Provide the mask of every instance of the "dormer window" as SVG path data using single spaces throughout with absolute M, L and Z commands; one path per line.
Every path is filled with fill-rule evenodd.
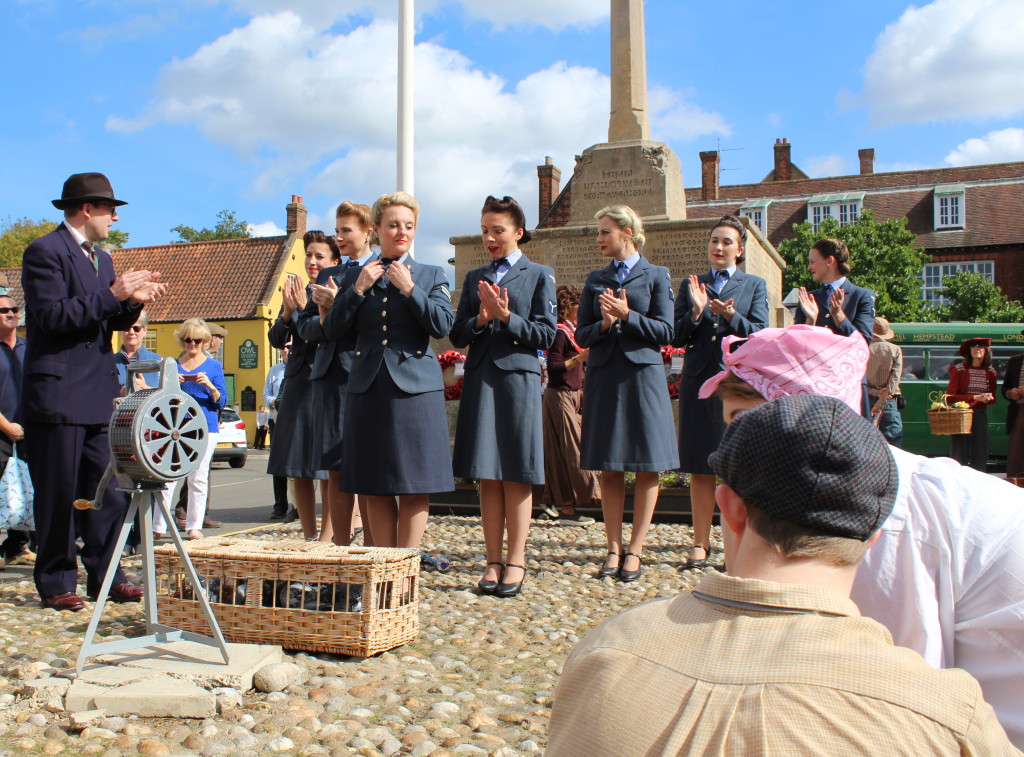
M 740 208 L 739 215 L 749 217 L 752 224 L 758 228 L 762 235 L 767 235 L 767 216 L 768 208 L 772 202 L 772 199 L 762 198 L 761 199 L 749 200 L 743 203 Z
M 835 218 L 841 226 L 855 223 L 861 212 L 865 193 L 861 192 L 850 192 L 848 193 L 820 194 L 812 196 L 808 201 L 808 219 L 812 224 L 814 231 L 817 232 L 821 223 L 827 218 Z
M 960 184 L 937 185 L 934 191 L 934 224 L 936 230 L 947 229 L 961 229 L 965 227 L 965 186 Z

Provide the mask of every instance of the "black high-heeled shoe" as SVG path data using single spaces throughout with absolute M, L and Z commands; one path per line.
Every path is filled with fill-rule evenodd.
M 508 583 L 503 582 L 499 584 L 493 592 L 494 596 L 505 598 L 515 597 L 521 593 L 522 588 L 526 575 L 526 567 L 521 565 L 506 564 L 504 568 L 519 568 L 523 570 L 523 577 L 517 581 Z
M 499 572 L 497 580 L 486 580 L 482 579 L 477 583 L 477 587 L 483 594 L 493 594 L 498 587 L 503 576 L 505 564 L 499 562 L 488 562 L 486 566 L 495 565 L 500 566 L 501 570 Z
M 688 570 L 693 569 L 698 570 L 702 570 L 707 566 L 709 551 L 708 547 L 699 544 L 695 544 L 693 549 L 700 549 L 704 551 L 705 557 L 701 559 L 693 559 L 692 554 L 687 560 L 683 567 L 684 570 Z
M 628 551 L 622 558 L 618 573 L 619 580 L 623 582 L 632 582 L 637 580 L 642 574 L 642 563 L 640 555 Z M 630 571 L 624 569 L 625 561 L 628 556 L 633 556 L 638 558 L 638 565 L 636 570 Z
M 613 577 L 617 575 L 620 569 L 623 555 L 619 553 L 610 552 L 606 554 L 608 557 L 615 556 L 619 558 L 619 565 L 612 567 L 608 567 L 607 565 L 603 564 L 601 568 L 595 573 L 595 577 L 600 578 L 609 577 Z M 605 562 L 607 563 L 607 556 Z

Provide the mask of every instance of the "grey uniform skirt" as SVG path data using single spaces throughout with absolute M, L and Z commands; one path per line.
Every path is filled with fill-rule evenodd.
M 356 494 L 380 496 L 447 492 L 454 490 L 448 428 L 443 390 L 408 395 L 397 386 L 383 365 L 367 392 L 346 395 L 340 482 L 340 490 Z
M 672 409 L 663 365 L 640 365 L 630 362 L 620 351 L 615 351 L 605 365 L 588 368 L 584 388 L 581 452 L 581 467 L 586 470 L 648 472 L 676 469 L 679 464 Z
M 522 371 L 503 371 L 487 359 L 465 374 L 456 430 L 453 465 L 455 475 L 464 478 L 482 478 L 531 484 L 544 484 L 543 428 L 541 411 L 542 395 L 539 374 Z
M 313 426 L 312 441 L 314 454 L 318 449 L 320 454 L 319 467 L 327 471 L 339 471 L 341 467 L 342 445 L 348 371 L 336 364 L 324 377 L 310 381 L 313 404 L 313 414 L 317 421 Z
M 708 463 L 708 458 L 718 447 L 724 434 L 726 424 L 723 417 L 723 408 L 721 400 L 715 395 L 703 400 L 698 397 L 699 391 L 704 382 L 718 373 L 719 369 L 713 365 L 708 371 L 696 376 L 683 376 L 680 384 L 679 399 L 680 404 L 679 441 L 680 470 L 687 473 L 700 474 L 714 474 Z
M 321 421 L 314 415 L 312 391 L 308 367 L 304 367 L 300 373 L 286 378 L 277 417 L 268 463 L 268 473 L 272 475 L 308 479 L 327 479 L 327 472 L 319 466 L 319 447 L 314 446 L 314 424 Z

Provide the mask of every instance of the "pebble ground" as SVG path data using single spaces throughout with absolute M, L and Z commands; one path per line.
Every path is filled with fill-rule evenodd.
M 563 526 L 547 521 L 534 521 L 528 553 L 529 571 L 522 595 L 508 600 L 479 595 L 475 588 L 484 563 L 482 530 L 477 518 L 433 517 L 423 542 L 427 552 L 442 550 L 452 563 L 448 572 L 425 571 L 422 576 L 419 637 L 409 645 L 366 659 L 292 651 L 285 660 L 298 666 L 295 679 L 280 692 L 217 690 L 218 717 L 202 720 L 106 717 L 78 730 L 58 705 L 34 702 L 23 693 L 23 682 L 44 675 L 74 676 L 73 668 L 92 607 L 75 615 L 40 608 L 30 580 L 0 585 L 0 756 L 29 754 L 125 757 L 132 755 L 293 755 L 445 757 L 449 755 L 533 756 L 544 752 L 553 693 L 562 665 L 575 643 L 600 621 L 641 602 L 691 589 L 698 574 L 680 569 L 692 544 L 689 526 L 656 523 L 644 548 L 644 575 L 631 585 L 592 577 L 606 553 L 603 525 Z M 145 633 L 141 605 L 110 605 L 105 610 L 99 635 L 133 637 Z M 297 526 L 280 526 L 246 536 L 262 540 L 295 536 Z M 722 566 L 720 532 L 714 528 L 710 565 Z M 124 565 L 130 572 L 139 568 L 138 558 L 128 558 Z

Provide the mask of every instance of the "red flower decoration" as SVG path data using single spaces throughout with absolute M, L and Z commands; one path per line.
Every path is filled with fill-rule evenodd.
M 661 352 L 663 360 L 663 363 L 667 365 L 671 363 L 672 357 L 675 355 L 685 355 L 685 348 L 677 348 L 670 345 L 665 346 L 661 347 Z
M 465 362 L 466 356 L 456 350 L 447 350 L 436 357 L 442 370 L 453 365 L 457 362 Z M 462 393 L 463 383 L 463 378 L 459 377 L 456 383 L 450 386 L 445 387 L 444 393 L 446 401 L 460 399 Z

